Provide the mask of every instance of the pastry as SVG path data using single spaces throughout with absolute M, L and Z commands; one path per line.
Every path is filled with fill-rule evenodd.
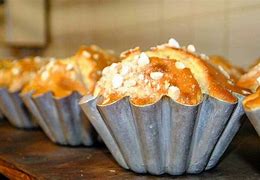
M 245 109 L 249 111 L 257 110 L 260 109 L 260 88 L 258 87 L 255 93 L 249 95 L 244 99 L 243 104 Z
M 16 127 L 21 128 L 29 128 L 36 127 L 37 125 L 31 115 L 25 107 L 19 95 L 19 94 L 22 89 L 30 80 L 34 78 L 37 72 L 37 71 L 48 61 L 44 59 L 39 57 L 30 57 L 17 60 L 5 60 L 0 63 L 0 108 L 5 117 Z
M 53 59 L 47 64 L 43 67 L 41 69 L 37 74 L 24 88 L 22 92 L 24 94 L 33 91 L 34 96 L 38 96 L 48 92 L 52 92 L 55 97 L 61 98 L 69 95 L 74 91 L 76 91 L 83 95 L 87 94 L 87 90 L 84 84 L 81 79 L 80 73 L 77 69 L 75 63 L 69 59 Z
M 248 72 L 241 76 L 241 77 L 237 83 L 238 86 L 244 88 L 251 90 L 253 92 L 255 92 L 258 87 L 259 87 L 260 81 L 260 63 L 257 64 L 250 69 L 249 70 Z
M 173 175 L 180 175 L 186 173 L 192 173 L 196 174 L 215 167 L 242 123 L 241 118 L 244 113 L 241 102 L 243 98 L 244 90 L 236 86 L 233 80 L 209 62 L 207 55 L 197 53 L 194 46 L 181 47 L 175 39 L 170 39 L 168 43 L 154 47 L 147 51 L 143 52 L 138 48 L 129 50 L 121 54 L 122 61 L 111 65 L 103 69 L 102 76 L 96 85 L 93 96 L 84 96 L 80 101 L 81 107 L 116 160 L 123 168 L 132 170 L 137 173 L 149 173 L 157 175 L 167 173 Z
M 64 97 L 70 95 L 74 91 L 78 91 L 81 95 L 85 95 L 88 93 L 93 93 L 93 89 L 97 81 L 100 77 L 102 69 L 113 62 L 117 62 L 117 57 L 96 46 L 93 45 L 88 47 L 81 47 L 75 55 L 69 58 L 63 59 L 52 60 L 38 72 L 37 76 L 28 83 L 23 90 L 23 93 L 27 93 L 33 90 L 35 96 L 43 94 L 48 92 L 52 92 L 55 97 Z
M 95 45 L 90 45 L 92 46 L 82 46 L 72 58 L 72 62 L 73 60 L 77 65 L 79 69 L 78 69 L 81 73 L 82 79 L 85 85 L 87 86 L 89 93 L 93 93 L 94 88 L 96 83 L 99 79 L 101 77 L 101 73 L 104 68 L 118 61 L 118 57 L 116 55 L 115 56 L 113 51 L 111 51 L 105 50 Z
M 238 80 L 245 72 L 242 68 L 238 67 L 235 66 L 230 63 L 229 60 L 228 60 L 221 56 L 215 55 L 211 55 L 213 56 L 209 56 L 209 62 L 211 63 L 222 72 L 223 72 L 224 75 L 231 79 L 235 82 L 239 81 Z
M 231 93 L 234 92 L 243 94 L 242 89 L 236 86 L 231 76 L 227 76 L 224 72 L 213 66 L 207 61 L 202 59 L 197 55 L 189 52 L 189 48 L 185 49 L 171 47 L 168 43 L 154 48 L 150 51 L 142 52 L 138 48 L 122 53 L 122 62 L 107 67 L 102 71 L 103 76 L 97 84 L 94 95 L 101 95 L 105 98 L 103 104 L 109 104 L 114 102 L 125 96 L 130 96 L 135 104 L 142 105 L 150 104 L 156 102 L 164 95 L 168 95 L 178 102 L 182 104 L 192 105 L 197 104 L 202 100 L 202 93 L 208 94 L 216 98 L 233 104 L 238 99 Z
M 10 92 L 13 92 L 20 91 L 26 83 L 28 83 L 34 77 L 36 73 L 36 72 L 47 62 L 39 57 L 34 57 L 36 58 L 26 58 L 18 60 L 8 61 L 3 62 L 1 63 L 0 74 L 0 86 L 3 87 L 7 88 Z
M 58 144 L 73 146 L 80 145 L 91 146 L 95 140 L 95 133 L 91 125 L 86 117 L 82 112 L 78 104 L 78 99 L 84 95 L 93 94 L 93 89 L 100 76 L 102 69 L 113 62 L 117 61 L 116 56 L 96 46 L 91 46 L 87 47 L 83 46 L 74 56 L 64 59 L 56 59 L 52 60 L 39 71 L 33 80 L 28 83 L 23 90 L 21 95 L 25 104 L 33 115 L 36 117 L 36 121 L 44 131 L 51 141 Z
M 245 88 L 251 91 L 252 93 L 253 94 L 248 93 L 250 94 L 244 99 L 243 104 L 245 111 L 250 121 L 258 133 L 259 137 L 260 135 L 260 86 L 259 88 L 260 82 L 260 63 L 257 63 L 249 69 L 249 71 L 242 76 L 241 77 L 237 83 L 238 86 Z

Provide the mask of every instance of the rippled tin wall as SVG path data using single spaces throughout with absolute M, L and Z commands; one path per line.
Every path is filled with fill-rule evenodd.
M 241 123 L 241 117 L 244 113 L 241 107 L 241 96 L 237 104 L 231 104 L 223 102 L 209 96 L 205 95 L 202 103 L 194 106 L 188 106 L 182 105 L 173 101 L 168 97 L 164 97 L 156 103 L 148 106 L 136 106 L 130 103 L 128 96 L 110 105 L 97 105 L 98 99 L 91 97 L 85 97 L 80 101 L 81 106 L 95 128 L 119 164 L 125 168 L 130 169 L 138 173 L 149 173 L 157 175 L 167 173 L 173 175 L 180 175 L 184 173 L 199 173 L 215 166 L 238 130 Z
M 228 146 L 231 142 L 241 126 L 243 124 L 244 120 L 243 116 L 245 115 L 242 103 L 244 96 L 242 96 L 238 94 L 236 94 L 236 96 L 238 99 L 239 103 L 237 103 L 235 108 L 224 130 L 215 147 L 213 152 L 212 153 L 209 161 L 207 165 L 206 170 L 210 169 L 216 166 L 216 165 L 225 151 L 228 147 Z
M 27 108 L 25 107 L 23 102 L 19 95 L 19 92 L 10 93 L 6 88 L 0 88 L 0 107 L 1 111 L 4 115 L 9 121 L 10 123 L 16 127 L 21 128 L 32 128 L 37 126 L 37 125 L 34 118 L 29 112 Z
M 38 123 L 42 128 L 46 134 L 53 142 L 64 145 L 71 145 L 73 146 L 82 144 L 88 146 L 93 145 L 95 137 L 95 132 L 92 126 L 78 105 L 78 101 L 80 97 L 79 93 L 74 92 L 69 96 L 62 98 L 54 98 L 51 92 L 36 97 L 32 97 L 32 93 L 21 95 L 26 105 L 31 112 L 35 116 Z
M 260 136 L 260 109 L 256 109 L 258 110 L 250 110 L 252 111 L 246 110 L 246 113 L 251 123 L 254 127 L 259 136 Z

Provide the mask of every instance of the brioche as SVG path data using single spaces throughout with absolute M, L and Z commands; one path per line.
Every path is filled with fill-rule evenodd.
M 195 47 L 191 45 L 181 48 L 176 40 L 170 39 L 168 43 L 152 48 L 149 51 L 143 52 L 138 48 L 132 49 L 121 54 L 122 62 L 113 64 L 103 70 L 101 79 L 97 83 L 94 94 L 96 96 L 102 96 L 103 100 L 102 104 L 108 104 L 116 101 L 125 96 L 130 96 L 132 103 L 139 105 L 144 105 L 153 103 L 159 100 L 164 94 L 170 97 L 174 100 L 182 104 L 193 105 L 201 102 L 204 93 L 226 102 L 233 103 L 237 101 L 236 97 L 231 93 L 234 92 L 242 94 L 243 90 L 235 85 L 233 81 L 228 77 L 225 76 L 222 72 L 207 61 L 208 57 L 203 54 L 196 54 Z
M 244 108 L 247 110 L 252 110 L 259 109 L 260 107 L 260 88 L 258 88 L 255 93 L 252 94 L 246 97 L 243 102 Z
M 259 86 L 260 82 L 260 63 L 257 64 L 251 68 L 248 72 L 241 76 L 241 77 L 237 83 L 238 86 L 244 88 L 251 90 L 253 92 L 255 92 Z
M 221 56 L 215 55 L 211 55 L 213 56 L 209 56 L 209 62 L 212 64 L 221 71 L 222 71 L 224 75 L 225 75 L 229 78 L 233 80 L 231 81 L 237 82 L 239 79 L 245 72 L 243 69 L 232 65 L 228 60 Z
M 246 110 L 250 110 L 259 109 L 260 107 L 260 87 L 259 89 L 260 81 L 260 61 L 253 66 L 252 65 L 248 72 L 241 76 L 241 77 L 237 83 L 237 85 L 243 88 L 245 88 L 251 91 L 253 94 L 250 95 L 245 98 L 243 102 L 244 107 Z
M 2 63 L 1 62 L 0 75 L 0 87 L 4 87 L 8 89 L 11 93 L 12 92 L 20 91 L 24 86 L 26 84 L 35 76 L 37 71 L 46 63 L 46 61 L 39 57 L 31 58 L 28 57 L 20 60 L 6 61 Z
M 26 86 L 23 90 L 23 93 L 27 93 L 33 91 L 33 95 L 36 96 L 49 92 L 52 92 L 55 97 L 61 98 L 70 95 L 74 90 L 82 95 L 92 93 L 97 80 L 99 79 L 102 69 L 106 66 L 117 60 L 115 56 L 96 46 L 85 47 L 84 45 L 74 56 L 64 59 L 55 59 L 51 61 L 39 71 L 36 77 L 29 83 Z
M 26 93 L 32 91 L 34 92 L 34 96 L 37 96 L 45 93 L 51 91 L 57 97 L 63 97 L 68 95 L 73 91 L 77 91 L 81 93 L 82 94 L 86 94 L 86 89 L 84 85 L 79 79 L 78 73 L 75 68 L 75 64 L 68 59 L 67 60 L 53 59 L 37 73 L 36 77 L 27 84 L 24 88 L 22 92 L 22 93 Z
M 82 80 L 87 87 L 88 91 L 91 93 L 93 93 L 94 88 L 97 81 L 101 76 L 102 69 L 111 64 L 114 62 L 118 62 L 118 58 L 115 56 L 113 52 L 107 50 L 103 50 L 103 49 L 95 45 L 92 45 L 88 47 L 86 46 L 82 46 L 72 58 L 71 56 L 72 62 L 73 60 L 76 64 L 81 74 Z

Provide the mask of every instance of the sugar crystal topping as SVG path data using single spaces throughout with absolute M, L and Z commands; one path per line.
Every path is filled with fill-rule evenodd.
M 67 63 L 66 70 L 68 71 L 72 70 L 74 67 L 74 65 L 70 63 L 68 65 Z
M 171 38 L 170 40 L 169 38 L 168 45 L 171 47 L 176 48 L 180 48 L 180 46 L 178 42 L 178 41 L 173 38 Z
M 182 62 L 176 61 L 176 62 L 175 64 L 176 68 L 180 69 L 184 69 L 186 67 Z
M 44 81 L 48 80 L 49 76 L 49 72 L 45 70 L 41 75 L 41 79 Z
M 152 48 L 152 51 L 141 52 L 139 48 L 130 49 L 121 54 L 121 58 L 125 58 L 120 62 L 107 67 L 103 70 L 101 79 L 98 82 L 95 89 L 95 95 L 102 94 L 106 102 L 110 102 L 113 97 L 112 95 L 117 94 L 117 97 L 129 96 L 133 99 L 137 98 L 141 99 L 146 98 L 155 100 L 161 98 L 162 95 L 167 95 L 178 102 L 196 104 L 200 99 L 201 93 L 208 93 L 209 89 L 206 81 L 214 81 L 215 76 L 219 74 L 214 72 L 210 80 L 204 79 L 200 80 L 200 79 L 204 72 L 210 71 L 206 64 L 205 67 L 202 62 L 199 64 L 200 60 L 206 60 L 209 58 L 204 54 L 197 54 L 194 45 L 190 45 L 181 48 L 178 42 L 174 39 L 170 39 L 167 44 L 165 44 Z M 221 67 L 219 67 L 219 71 L 223 73 L 227 78 L 225 83 L 234 86 L 234 83 L 229 79 L 230 77 L 228 73 Z M 180 48 L 178 49 L 173 49 L 173 58 L 171 58 L 171 48 Z M 194 62 L 194 64 L 187 63 L 193 59 L 197 58 Z M 180 53 L 180 56 L 176 55 L 176 58 L 180 58 L 175 60 L 174 53 Z M 220 89 L 226 87 L 226 84 L 225 87 L 219 87 Z M 186 67 L 187 71 L 183 71 Z M 187 52 L 184 57 L 185 52 Z
M 19 75 L 21 73 L 21 69 L 18 67 L 13 67 L 11 71 L 13 75 Z
M 193 53 L 196 51 L 195 46 L 193 45 L 188 45 L 187 47 L 187 51 Z
M 224 68 L 223 67 L 219 65 L 218 68 L 221 72 L 223 74 L 229 79 L 230 79 L 230 76 L 228 72 L 224 70 Z
M 158 80 L 162 78 L 163 77 L 163 73 L 161 72 L 152 72 L 151 71 L 150 76 L 153 80 Z
M 90 58 L 91 56 L 91 55 L 88 51 L 84 50 L 86 51 L 83 51 L 82 55 L 86 58 Z
M 122 86 L 123 82 L 123 77 L 120 75 L 119 74 L 115 74 L 112 81 L 113 88 L 118 88 Z
M 258 84 L 260 85 L 260 75 L 257 79 Z
M 138 65 L 143 66 L 149 64 L 150 62 L 149 57 L 145 54 L 147 53 L 142 52 L 139 57 L 138 60 Z
M 168 94 L 172 99 L 177 100 L 179 98 L 180 94 L 180 89 L 178 87 L 174 86 L 170 86 L 168 89 Z

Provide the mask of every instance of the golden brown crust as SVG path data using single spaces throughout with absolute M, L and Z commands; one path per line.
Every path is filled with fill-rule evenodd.
M 194 76 L 197 80 L 201 87 L 203 92 L 208 94 L 218 99 L 229 102 L 236 102 L 236 97 L 232 95 L 233 94 L 229 91 L 236 92 L 242 94 L 242 89 L 234 85 L 230 78 L 229 79 L 217 69 L 211 65 L 211 64 L 206 61 L 202 59 L 197 55 L 192 53 L 190 53 L 182 49 L 173 48 L 169 47 L 164 47 L 166 48 L 157 48 L 152 50 L 149 54 L 152 56 L 166 57 L 178 60 L 184 63 L 186 66 L 190 68 Z
M 148 67 L 145 71 L 144 74 L 148 77 L 150 73 L 155 72 L 161 72 L 165 75 L 158 82 L 158 83 L 161 87 L 164 86 L 164 83 L 167 82 L 172 86 L 172 85 L 178 87 L 180 90 L 180 95 L 178 99 L 176 101 L 183 104 L 188 104 L 192 105 L 197 104 L 201 101 L 202 96 L 200 88 L 197 82 L 193 76 L 190 70 L 191 69 L 186 68 L 182 69 L 178 69 L 175 65 L 177 61 L 172 59 L 161 59 L 157 57 L 151 57 L 150 59 L 151 61 Z M 157 92 L 162 95 L 167 95 L 167 89 L 163 88 L 162 88 Z
M 260 107 L 260 87 L 259 89 L 260 81 L 260 64 L 259 62 L 253 66 L 252 66 L 250 70 L 242 76 L 241 77 L 237 83 L 238 86 L 251 90 L 254 93 L 246 97 L 243 102 L 244 107 L 246 110 L 250 110 L 259 109 Z
M 260 83 L 257 79 L 260 77 L 260 63 L 259 63 L 253 67 L 246 73 L 242 76 L 241 77 L 237 83 L 238 86 L 243 88 L 251 90 L 253 92 L 255 92 L 258 87 L 259 87 L 259 83 Z
M 231 103 L 235 103 L 237 99 L 232 93 L 232 91 L 243 95 L 243 89 L 236 86 L 230 76 L 217 68 L 208 61 L 208 57 L 203 54 L 199 55 L 195 53 L 195 48 L 192 44 L 185 48 L 180 48 L 179 43 L 173 40 L 167 44 L 161 45 L 151 49 L 150 51 L 143 52 L 138 48 L 132 49 L 121 54 L 123 59 L 121 63 L 117 63 L 104 69 L 102 73 L 103 74 L 95 89 L 94 95 L 100 95 L 104 97 L 103 104 L 109 104 L 114 102 L 125 96 L 129 96 L 134 103 L 140 105 L 144 105 L 153 103 L 160 99 L 164 95 L 168 95 L 178 102 L 191 105 L 196 104 L 201 101 L 202 93 L 208 94 L 213 97 L 220 100 Z M 136 77 L 142 76 L 142 81 Z M 124 73 L 126 68 L 128 74 Z
M 256 92 L 246 97 L 243 102 L 244 107 L 246 110 L 250 110 L 259 109 L 260 107 L 260 88 L 258 88 Z
M 21 90 L 24 86 L 26 84 L 34 77 L 36 73 L 45 63 L 46 62 L 38 57 L 34 57 L 36 58 L 25 58 L 20 60 L 16 60 L 5 62 L 5 63 L 0 70 L 0 86 L 2 87 L 6 87 L 11 92 L 13 92 Z
M 84 85 L 79 79 L 78 74 L 74 67 L 75 67 L 75 64 L 68 59 L 69 60 L 53 60 L 51 61 L 37 73 L 36 77 L 27 84 L 24 88 L 22 92 L 23 93 L 27 93 L 31 91 L 33 91 L 34 96 L 38 96 L 47 92 L 51 92 L 53 93 L 55 97 L 64 97 L 69 95 L 74 91 L 76 91 L 83 95 L 84 94 L 86 94 L 87 90 Z
M 192 105 L 197 104 L 202 100 L 202 95 L 199 86 L 197 82 L 188 68 L 178 69 L 175 64 L 178 61 L 166 59 L 162 59 L 157 57 L 150 57 L 150 63 L 143 70 L 132 76 L 138 76 L 143 75 L 144 79 L 135 82 L 137 87 L 138 85 L 139 92 L 136 93 L 142 93 L 142 90 L 148 87 L 151 94 L 146 95 L 142 96 L 141 95 L 137 96 L 133 92 L 132 94 L 128 91 L 116 91 L 104 98 L 108 99 L 102 104 L 110 104 L 120 99 L 125 96 L 130 96 L 133 103 L 137 105 L 144 105 L 153 103 L 159 99 L 164 95 L 168 95 L 168 91 L 170 86 L 177 87 L 181 91 L 176 101 L 183 104 L 187 104 Z M 155 81 L 150 77 L 152 72 L 159 72 L 163 74 L 163 77 Z M 103 96 L 104 94 L 103 92 L 107 89 L 101 89 Z
M 217 55 L 213 55 L 209 56 L 209 62 L 214 65 L 214 66 L 222 71 L 224 70 L 224 73 L 229 73 L 226 75 L 231 77 L 229 78 L 235 82 L 237 82 L 241 76 L 241 75 L 245 73 L 245 72 L 242 68 L 234 66 L 228 60 L 221 56 Z
M 39 71 L 36 77 L 29 83 L 26 86 L 23 90 L 23 94 L 32 91 L 34 92 L 34 96 L 38 96 L 47 92 L 53 92 L 54 96 L 59 98 L 64 97 L 70 95 L 74 91 L 75 91 L 83 95 L 85 95 L 92 92 L 95 85 L 101 74 L 101 70 L 106 66 L 117 60 L 115 56 L 107 52 L 96 46 L 93 45 L 88 47 L 84 46 L 81 47 L 74 56 L 66 59 L 59 59 L 50 61 L 48 64 Z
M 101 72 L 105 67 L 110 65 L 115 62 L 118 62 L 118 57 L 113 54 L 107 51 L 102 49 L 97 46 L 93 45 L 88 47 L 87 46 L 83 46 L 77 51 L 76 55 L 71 58 L 77 65 L 79 71 L 80 71 L 82 78 L 83 82 L 86 84 L 88 89 L 90 93 L 93 93 L 94 88 L 96 83 L 99 79 L 101 76 Z

